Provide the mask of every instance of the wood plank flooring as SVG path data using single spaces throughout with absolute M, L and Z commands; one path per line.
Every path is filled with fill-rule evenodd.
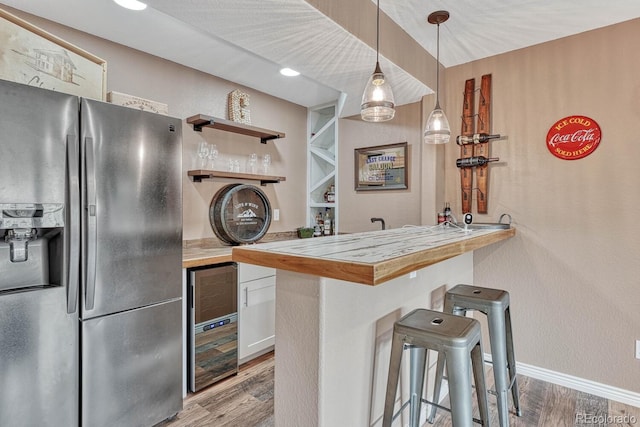
M 188 395 L 183 404 L 183 409 L 174 420 L 166 421 L 155 426 L 157 427 L 274 427 L 273 413 L 274 409 L 273 392 L 275 359 L 272 351 L 241 366 L 237 375 L 225 379 L 197 393 Z
M 184 408 L 174 420 L 162 422 L 156 427 L 274 427 L 273 407 L 274 354 L 271 352 L 240 367 L 238 375 L 226 379 L 198 393 L 189 395 L 184 402 Z M 640 409 L 581 392 L 523 376 L 518 376 L 521 406 L 523 410 L 523 417 L 510 416 L 511 427 L 618 426 L 640 427 Z M 433 427 L 451 427 L 450 415 L 444 411 L 439 411 Z M 494 396 L 489 395 L 491 426 L 498 426 L 497 411 Z M 492 376 L 488 369 L 487 376 L 488 386 L 493 386 Z M 396 421 L 395 425 L 400 426 L 400 422 Z

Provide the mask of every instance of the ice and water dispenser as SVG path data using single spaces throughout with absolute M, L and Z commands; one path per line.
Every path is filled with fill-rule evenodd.
M 38 204 L 14 203 L 12 204 L 0 204 L 0 292 L 18 290 L 30 287 L 57 286 L 62 284 L 64 249 L 64 205 L 54 203 Z

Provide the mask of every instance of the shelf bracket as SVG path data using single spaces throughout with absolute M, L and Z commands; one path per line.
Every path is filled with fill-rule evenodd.
M 215 124 L 213 120 L 207 120 L 199 123 L 194 123 L 193 126 L 194 131 L 198 132 L 202 132 L 203 127 L 204 127 Z
M 260 140 L 262 144 L 266 144 L 269 140 L 277 139 L 281 137 L 278 135 L 271 135 L 273 136 L 261 137 Z

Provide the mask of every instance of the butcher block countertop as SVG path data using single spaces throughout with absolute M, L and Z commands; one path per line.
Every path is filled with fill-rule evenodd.
M 222 244 L 217 238 L 206 238 L 183 241 L 183 257 L 182 268 L 188 268 L 210 266 L 232 261 L 232 246 Z M 260 242 L 267 242 L 297 239 L 295 231 L 289 232 L 283 232 L 267 233 Z
M 232 261 L 241 262 L 352 282 L 368 285 L 377 285 L 397 277 L 473 250 L 513 237 L 516 229 L 463 231 L 457 228 L 436 226 L 430 227 L 411 226 L 402 228 L 324 237 L 292 240 L 232 247 Z
M 183 248 L 183 262 L 182 264 L 183 268 L 188 268 L 205 266 L 219 264 L 232 261 L 232 246 L 225 246 L 227 247 L 203 248 Z

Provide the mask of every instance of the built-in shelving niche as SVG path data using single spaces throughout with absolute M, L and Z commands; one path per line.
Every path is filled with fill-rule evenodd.
M 308 198 L 307 219 L 308 225 L 313 225 L 318 211 L 324 216 L 327 210 L 334 223 L 334 233 L 338 232 L 338 209 L 337 166 L 338 162 L 337 155 L 338 129 L 338 107 L 336 102 L 311 108 L 308 111 Z M 335 202 L 331 203 L 326 202 L 324 198 L 325 193 L 331 185 L 334 185 Z

